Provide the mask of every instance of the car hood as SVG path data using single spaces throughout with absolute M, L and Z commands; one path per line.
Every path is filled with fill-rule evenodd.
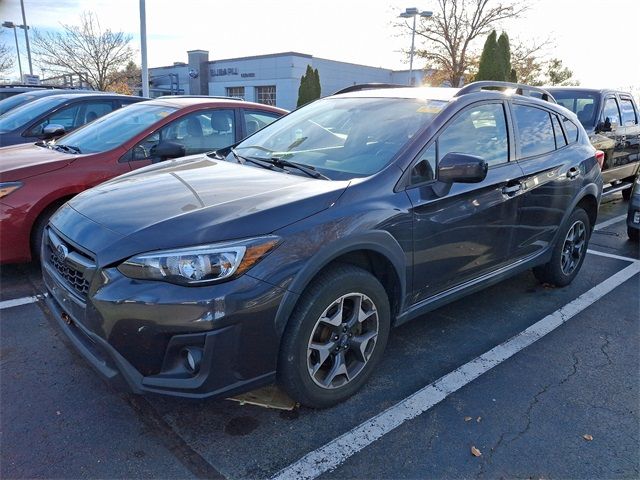
M 349 182 L 326 181 L 249 166 L 214 160 L 202 155 L 164 163 L 124 175 L 82 193 L 69 202 L 70 207 L 87 219 L 121 238 L 128 237 L 128 250 L 127 255 L 156 249 L 173 248 L 264 235 L 330 207 L 346 188 Z M 91 251 L 106 247 L 93 235 L 84 235 L 76 240 Z M 74 240 L 74 232 L 63 232 Z
M 4 181 L 16 181 L 58 169 L 64 167 L 81 155 L 69 154 L 31 144 L 23 144 L 9 147 L 0 148 L 0 178 Z

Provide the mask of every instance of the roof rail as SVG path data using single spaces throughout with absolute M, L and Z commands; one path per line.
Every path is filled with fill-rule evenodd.
M 408 88 L 408 85 L 391 84 L 383 83 L 367 83 L 363 84 L 358 84 L 349 86 L 337 91 L 332 95 L 334 95 L 372 89 L 395 88 Z
M 476 81 L 462 87 L 455 95 L 457 97 L 470 93 L 477 92 L 483 90 L 499 90 L 514 89 L 516 94 L 524 96 L 539 98 L 552 103 L 557 103 L 554 97 L 546 90 L 542 88 L 523 84 L 499 81 Z

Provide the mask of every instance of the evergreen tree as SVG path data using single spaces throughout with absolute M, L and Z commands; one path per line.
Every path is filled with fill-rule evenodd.
M 511 58 L 509 40 L 507 35 L 504 31 L 500 36 L 497 41 L 496 59 L 495 63 L 496 67 L 495 77 L 491 80 L 509 81 L 511 74 Z
M 496 37 L 498 37 L 495 30 L 490 33 L 485 42 L 483 50 L 480 59 L 478 70 L 475 79 L 476 81 L 485 80 L 495 80 L 496 70 L 497 41 Z
M 313 100 L 317 99 L 321 97 L 321 87 L 319 73 L 317 69 L 317 67 L 314 71 L 314 95 Z
M 298 92 L 298 98 L 297 105 L 298 107 L 317 99 L 320 98 L 321 90 L 319 75 L 317 68 L 315 70 L 308 64 L 305 74 L 302 76 Z
M 518 81 L 516 69 L 512 68 L 510 74 L 510 76 L 509 81 L 515 83 Z

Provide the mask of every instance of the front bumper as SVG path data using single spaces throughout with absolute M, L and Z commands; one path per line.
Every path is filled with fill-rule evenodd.
M 0 242 L 0 264 L 24 262 L 31 260 L 30 242 L 31 220 L 29 211 L 25 211 L 25 208 L 18 208 L 2 203 L 0 203 Z
M 184 287 L 162 282 L 140 281 L 126 278 L 114 268 L 95 269 L 86 296 L 71 288 L 59 270 L 49 262 L 43 249 L 43 278 L 48 292 L 47 303 L 59 325 L 77 350 L 103 378 L 119 388 L 138 393 L 153 393 L 192 398 L 225 397 L 250 390 L 272 382 L 275 378 L 279 340 L 274 327 L 274 318 L 283 293 L 281 289 L 246 275 L 232 281 L 206 287 Z M 188 371 L 181 353 L 186 346 L 202 349 L 202 360 L 196 374 Z

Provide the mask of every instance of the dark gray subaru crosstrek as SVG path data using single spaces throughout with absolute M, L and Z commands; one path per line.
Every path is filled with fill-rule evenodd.
M 52 217 L 43 242 L 43 270 L 49 305 L 73 343 L 103 377 L 126 384 L 130 390 L 189 397 L 228 396 L 276 381 L 298 402 L 313 407 L 325 407 L 345 399 L 360 389 L 381 359 L 390 328 L 531 267 L 539 280 L 561 286 L 570 283 L 581 268 L 598 211 L 602 182 L 595 151 L 576 116 L 543 91 L 544 100 L 532 96 L 533 87 L 480 82 L 459 89 L 421 88 L 350 89 L 300 108 L 229 149 L 158 164 L 124 175 L 76 196 Z

